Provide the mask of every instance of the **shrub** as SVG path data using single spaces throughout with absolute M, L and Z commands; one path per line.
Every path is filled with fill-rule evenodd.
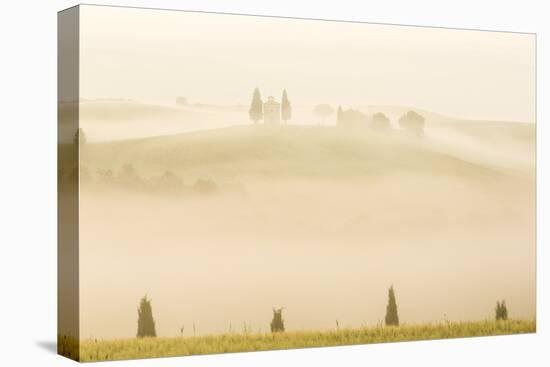
M 284 321 L 282 317 L 282 314 L 283 308 L 281 308 L 277 309 L 273 308 L 273 318 L 270 325 L 272 333 L 279 332 L 284 332 L 285 330 Z
M 496 317 L 495 317 L 497 321 L 500 320 L 507 320 L 508 318 L 508 312 L 505 301 L 503 300 L 502 302 L 498 302 L 497 300 L 497 304 L 495 310 Z

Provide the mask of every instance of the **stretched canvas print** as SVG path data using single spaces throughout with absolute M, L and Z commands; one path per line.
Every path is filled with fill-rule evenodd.
M 92 361 L 327 346 L 536 332 L 535 150 L 535 35 L 529 34 L 131 8 L 82 5 L 59 12 L 59 70 L 58 131 L 59 229 L 58 352 L 77 361 Z

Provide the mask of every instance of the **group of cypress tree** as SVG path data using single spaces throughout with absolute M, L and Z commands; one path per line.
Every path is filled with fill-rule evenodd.
M 250 108 L 249 113 L 250 120 L 254 121 L 255 124 L 263 118 L 263 103 L 259 89 L 255 87 L 253 94 Z M 281 102 L 281 118 L 285 123 L 292 118 L 292 109 L 287 93 L 286 88 L 283 91 Z
M 399 326 L 399 320 L 395 295 L 394 291 L 393 286 L 390 286 L 388 294 L 388 302 L 386 310 L 385 323 L 388 326 Z M 495 312 L 495 316 L 496 320 L 508 320 L 508 312 L 505 300 L 497 301 Z
M 137 337 L 155 337 L 156 335 L 155 322 L 153 318 L 151 303 L 151 300 L 145 296 L 141 299 L 138 311 L 138 324 Z M 388 303 L 386 311 L 385 324 L 388 326 L 399 326 L 399 320 L 395 295 L 393 287 L 392 285 L 389 289 L 388 298 Z M 283 332 L 285 331 L 285 327 L 282 315 L 283 308 L 273 308 L 273 316 L 270 327 L 272 333 Z M 500 309 L 500 304 L 497 302 L 497 309 Z M 503 301 L 502 305 L 505 306 Z M 497 310 L 497 316 L 499 311 Z
M 156 335 L 155 322 L 153 318 L 151 303 L 151 300 L 145 296 L 141 299 L 138 311 L 138 322 L 137 337 L 155 337 Z M 388 302 L 386 307 L 385 324 L 387 326 L 399 326 L 399 319 L 396 299 L 393 284 L 388 291 Z M 282 315 L 283 308 L 273 308 L 273 316 L 270 327 L 272 333 L 283 332 L 285 331 L 284 321 Z M 495 310 L 496 316 L 496 320 L 508 320 L 508 312 L 505 301 L 502 301 L 498 301 Z

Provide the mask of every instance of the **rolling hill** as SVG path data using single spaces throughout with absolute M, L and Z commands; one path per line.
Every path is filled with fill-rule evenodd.
M 252 176 L 273 178 L 292 176 L 322 176 L 331 178 L 399 173 L 420 173 L 440 175 L 457 175 L 473 178 L 501 177 L 506 171 L 490 165 L 466 160 L 446 152 L 426 139 L 413 138 L 400 131 L 392 131 L 384 133 L 375 133 L 369 130 L 344 130 L 333 127 L 305 126 L 279 126 L 275 127 L 247 125 L 164 136 L 91 144 L 82 149 L 82 163 L 86 166 L 105 169 L 116 169 L 129 162 L 142 171 L 155 174 L 168 170 L 187 176 L 228 177 L 232 178 Z

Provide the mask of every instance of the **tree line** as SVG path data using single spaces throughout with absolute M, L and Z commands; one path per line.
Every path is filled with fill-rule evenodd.
M 358 110 L 350 109 L 344 110 L 340 105 L 337 110 L 336 119 L 337 126 L 346 128 L 369 127 L 375 130 L 380 131 L 388 130 L 391 126 L 390 119 L 384 113 L 378 112 L 370 116 Z M 401 116 L 398 120 L 400 128 L 416 136 L 422 136 L 424 132 L 425 118 L 421 115 L 414 111 L 410 110 Z M 274 112 L 265 110 L 265 104 L 261 96 L 259 88 L 255 88 L 253 92 L 249 112 L 249 118 L 256 124 L 261 120 L 266 118 L 266 114 Z M 292 113 L 292 108 L 285 88 L 282 93 L 280 111 L 276 109 L 275 113 L 279 113 L 282 120 L 286 123 L 291 119 Z M 320 104 L 315 106 L 312 112 L 315 117 L 319 119 L 319 124 L 324 123 L 334 112 L 334 108 L 328 104 Z
M 75 184 L 79 181 L 88 184 L 94 184 L 94 188 L 123 189 L 130 189 L 146 193 L 171 194 L 204 194 L 208 195 L 213 194 L 223 193 L 246 194 L 246 187 L 238 182 L 220 184 L 209 178 L 198 178 L 187 185 L 181 177 L 171 171 L 164 171 L 163 173 L 146 178 L 142 177 L 137 170 L 132 164 L 128 163 L 121 166 L 119 170 L 105 169 L 97 169 L 94 174 L 87 166 L 74 167 L 69 170 L 62 167 L 58 169 L 58 182 L 74 182 Z
M 383 113 L 378 112 L 369 117 L 364 113 L 360 111 L 352 109 L 343 110 L 341 106 L 339 106 L 337 112 L 337 119 L 336 117 L 337 126 L 345 128 L 349 128 L 368 127 L 377 131 L 385 131 L 391 128 L 391 122 L 389 117 Z M 415 136 L 423 136 L 424 132 L 425 118 L 421 115 L 414 111 L 410 110 L 404 114 L 398 119 L 398 123 L 401 129 Z
M 140 301 L 138 309 L 137 332 L 136 336 L 139 338 L 146 337 L 156 337 L 157 335 L 153 316 L 151 300 L 144 296 Z M 386 327 L 395 327 L 399 326 L 400 322 L 394 287 L 391 285 L 388 290 L 388 299 L 384 321 Z M 273 308 L 272 320 L 269 326 L 272 333 L 285 332 L 285 325 L 282 313 L 284 309 L 282 306 L 281 308 Z M 497 305 L 495 309 L 495 319 L 499 321 L 508 319 L 508 310 L 505 301 L 497 301 Z M 179 331 L 183 335 L 183 326 Z M 339 329 L 339 322 L 336 321 L 337 328 Z M 195 324 L 192 325 L 195 333 Z

